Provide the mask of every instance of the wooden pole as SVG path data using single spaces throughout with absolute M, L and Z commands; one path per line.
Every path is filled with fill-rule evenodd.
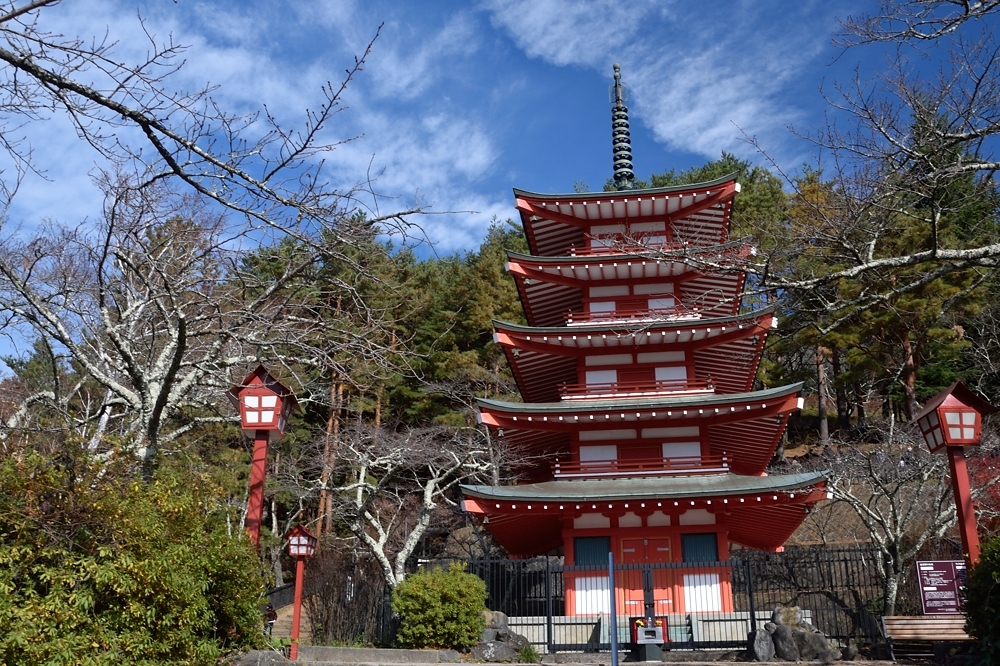
M 266 466 L 268 449 L 269 431 L 265 430 L 256 430 L 251 472 L 246 525 L 246 530 L 256 549 L 259 549 L 263 504 L 263 492 L 266 473 Z
M 294 661 L 298 659 L 300 620 L 301 618 L 301 605 L 304 569 L 304 557 L 296 557 L 296 571 L 294 595 L 291 634 L 290 659 Z
M 969 477 L 963 447 L 959 446 L 947 446 L 953 488 L 955 499 L 958 525 L 960 533 L 963 552 L 967 558 L 970 567 L 978 561 L 980 554 L 980 546 L 971 494 Z

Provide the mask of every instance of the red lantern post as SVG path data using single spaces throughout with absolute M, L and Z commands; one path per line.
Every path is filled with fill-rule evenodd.
M 304 559 L 314 557 L 317 540 L 304 526 L 298 524 L 285 536 L 288 540 L 288 553 L 296 562 L 296 573 L 293 606 L 293 614 L 291 632 L 290 660 L 297 660 L 299 644 L 299 634 L 301 614 L 301 602 L 304 572 Z
M 963 549 L 971 566 L 979 560 L 980 548 L 964 450 L 964 446 L 978 446 L 981 441 L 982 417 L 995 411 L 996 407 L 979 397 L 959 381 L 932 398 L 915 417 L 925 441 L 933 454 L 943 448 L 947 449 L 956 505 L 957 517 Z
M 283 435 L 290 413 L 298 408 L 297 402 L 290 390 L 275 379 L 260 365 L 239 384 L 230 389 L 227 395 L 239 411 L 244 434 L 254 439 L 246 529 L 255 546 L 259 548 L 268 444 L 272 437 L 276 439 Z

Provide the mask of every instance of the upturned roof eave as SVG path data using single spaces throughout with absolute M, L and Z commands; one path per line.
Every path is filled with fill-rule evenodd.
M 560 262 L 573 261 L 579 264 L 606 262 L 611 259 L 618 261 L 631 259 L 640 260 L 649 260 L 651 255 L 656 259 L 681 261 L 687 258 L 702 256 L 713 253 L 752 245 L 747 237 L 735 240 L 711 245 L 659 250 L 652 248 L 646 252 L 617 253 L 604 255 L 541 255 L 527 254 L 508 249 L 504 251 L 510 260 L 538 263 L 552 264 Z
M 597 479 L 559 480 L 511 486 L 462 485 L 461 489 L 466 496 L 489 500 L 544 501 L 611 501 L 631 499 L 667 499 L 721 497 L 735 497 L 765 492 L 787 492 L 804 489 L 819 489 L 826 482 L 829 472 L 825 470 L 817 472 L 770 476 L 747 476 L 728 473 L 665 477 L 635 477 L 619 479 Z
M 638 197 L 653 197 L 663 194 L 671 194 L 679 192 L 703 190 L 707 187 L 713 187 L 735 181 L 738 177 L 738 173 L 734 172 L 713 180 L 698 183 L 632 190 L 626 190 L 611 192 L 601 192 L 550 194 L 537 193 L 513 187 L 515 197 L 539 200 L 567 202 L 576 201 L 589 201 Z
M 523 403 L 477 398 L 476 401 L 480 408 L 492 408 L 506 413 L 532 414 L 590 412 L 622 408 L 634 409 L 639 408 L 650 408 L 689 407 L 740 404 L 765 400 L 772 398 L 782 398 L 798 393 L 803 385 L 803 381 L 785 386 L 756 391 L 739 393 L 672 396 L 668 395 L 659 396 L 611 398 L 542 403 Z
M 777 305 L 771 305 L 752 312 L 726 317 L 696 319 L 652 320 L 631 324 L 611 322 L 607 324 L 589 324 L 584 327 L 578 326 L 546 327 L 536 327 L 497 320 L 492 320 L 494 327 L 499 330 L 528 334 L 585 334 L 595 332 L 603 332 L 645 330 L 660 327 L 669 327 L 675 329 L 700 328 L 751 321 L 773 313 L 777 310 Z

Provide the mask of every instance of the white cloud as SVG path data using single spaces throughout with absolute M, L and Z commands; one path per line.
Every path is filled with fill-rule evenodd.
M 751 135 L 759 135 L 780 146 L 789 142 L 785 127 L 797 117 L 799 110 L 782 98 L 788 85 L 825 46 L 830 27 L 828 18 L 815 8 L 801 7 L 785 10 L 759 3 L 744 3 L 733 9 L 720 5 L 704 11 L 653 2 L 605 2 L 577 3 L 570 0 L 486 0 L 493 24 L 505 29 L 515 44 L 531 57 L 539 57 L 557 66 L 577 65 L 594 69 L 611 79 L 611 63 L 621 61 L 624 80 L 630 85 L 632 121 L 645 123 L 666 147 L 716 158 L 723 149 L 745 155 L 752 151 L 741 138 L 741 129 Z

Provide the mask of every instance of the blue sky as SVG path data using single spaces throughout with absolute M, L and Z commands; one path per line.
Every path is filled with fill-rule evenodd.
M 504 0 L 403 2 L 399 0 L 267 2 L 263 0 L 166 1 L 85 0 L 42 10 L 42 26 L 54 32 L 85 37 L 110 35 L 123 62 L 144 56 L 148 44 L 138 22 L 141 16 L 149 33 L 187 46 L 185 67 L 172 79 L 174 87 L 190 90 L 215 84 L 214 98 L 229 111 L 253 113 L 264 108 L 289 125 L 301 121 L 305 108 L 319 106 L 321 85 L 337 81 L 384 23 L 366 67 L 344 94 L 345 110 L 327 127 L 327 139 L 353 139 L 325 156 L 327 179 L 346 190 L 375 176 L 373 187 L 383 195 L 378 213 L 419 204 L 435 214 L 416 219 L 440 256 L 477 248 L 492 218 L 514 217 L 512 187 L 550 193 L 571 191 L 578 180 L 598 191 L 611 173 L 610 86 L 613 62 L 619 62 L 628 87 L 636 175 L 692 167 L 729 151 L 758 163 L 765 161 L 741 136 L 754 135 L 777 162 L 790 171 L 813 159 L 811 146 L 788 131 L 789 124 L 805 132 L 822 125 L 829 110 L 819 90 L 851 76 L 856 65 L 866 72 L 881 65 L 879 49 L 856 49 L 843 54 L 829 44 L 839 17 L 871 9 L 875 0 L 722 0 L 698 3 L 687 0 Z M 58 116 L 24 128 L 44 177 L 29 174 L 8 214 L 7 223 L 30 229 L 47 219 L 75 226 L 99 215 L 102 201 L 90 178 L 99 159 Z
M 213 96 L 231 111 L 255 112 L 263 105 L 285 122 L 296 123 L 305 108 L 318 106 L 320 85 L 337 80 L 384 23 L 366 69 L 345 93 L 346 110 L 328 127 L 328 136 L 354 139 L 327 156 L 327 176 L 343 189 L 376 175 L 375 189 L 390 197 L 379 210 L 419 203 L 439 214 L 418 219 L 440 255 L 477 247 L 491 218 L 513 216 L 512 186 L 540 192 L 569 192 L 578 180 L 598 191 L 611 172 L 609 87 L 613 62 L 619 62 L 629 88 L 635 170 L 640 178 L 670 168 L 687 168 L 730 151 L 754 161 L 763 160 L 741 137 L 741 132 L 758 137 L 769 154 L 790 170 L 811 159 L 809 145 L 790 134 L 788 124 L 806 131 L 821 124 L 827 109 L 818 87 L 849 76 L 854 65 L 877 54 L 859 49 L 840 57 L 830 43 L 837 17 L 870 8 L 867 2 L 716 1 L 507 0 L 408 2 L 393 1 L 277 2 L 91 0 L 64 4 L 42 13 L 45 26 L 67 34 L 100 35 L 108 30 L 124 59 L 146 52 L 137 16 L 141 14 L 150 33 L 187 45 L 186 64 L 174 84 L 191 90 L 209 82 L 220 87 Z M 45 216 L 73 225 L 101 210 L 98 194 L 88 180 L 96 158 L 62 122 L 51 120 L 28 130 L 48 180 L 32 176 L 24 185 L 9 218 L 31 226 Z

